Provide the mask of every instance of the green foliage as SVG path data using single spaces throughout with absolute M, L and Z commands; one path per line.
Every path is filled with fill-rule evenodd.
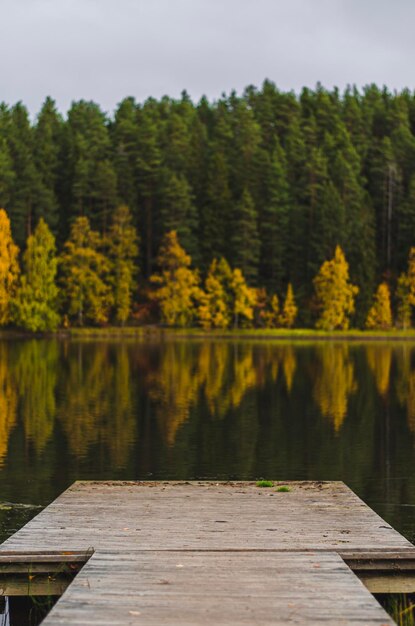
M 41 217 L 33 234 L 28 239 L 26 249 L 23 256 L 23 270 L 18 287 L 16 296 L 12 303 L 12 315 L 14 323 L 18 326 L 33 332 L 40 331 L 52 331 L 57 329 L 60 319 L 58 312 L 58 288 L 56 283 L 57 263 L 55 239 L 45 221 Z
M 281 486 L 276 489 L 277 492 L 290 492 L 291 490 L 291 488 L 287 486 Z
M 257 481 L 256 486 L 258 487 L 265 488 L 269 488 L 274 486 L 274 485 L 273 481 L 265 480 L 259 480 L 261 481 Z

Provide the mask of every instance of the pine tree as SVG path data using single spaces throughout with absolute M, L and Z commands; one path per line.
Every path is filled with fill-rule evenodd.
M 12 311 L 13 321 L 18 326 L 34 332 L 41 331 L 54 331 L 58 326 L 60 318 L 58 311 L 58 288 L 56 284 L 57 263 L 55 239 L 45 221 L 41 217 L 33 234 L 29 236 L 23 258 L 23 266 L 24 272 L 21 276 L 16 296 L 12 303 Z
M 111 264 L 111 283 L 114 297 L 115 317 L 116 321 L 123 325 L 128 319 L 131 313 L 132 297 L 135 285 L 135 281 L 137 270 L 136 262 L 138 255 L 138 237 L 135 229 L 132 223 L 132 217 L 128 207 L 122 205 L 117 208 L 114 213 L 108 235 L 107 242 L 108 257 Z
M 185 327 L 190 325 L 197 315 L 197 303 L 200 299 L 199 277 L 198 272 L 191 269 L 191 258 L 180 245 L 176 232 L 172 231 L 163 238 L 157 262 L 160 269 L 159 273 L 152 275 L 151 282 L 158 286 L 154 294 L 154 299 L 159 303 L 162 321 L 169 326 Z
M 18 261 L 19 248 L 13 242 L 11 231 L 10 221 L 6 212 L 4 209 L 0 209 L 0 326 L 6 325 L 10 320 L 10 304 L 15 294 L 18 278 L 20 271 Z
M 373 304 L 369 311 L 366 321 L 366 328 L 384 330 L 390 329 L 392 325 L 392 318 L 390 298 L 390 292 L 387 283 L 383 282 L 379 286 L 375 295 Z
M 94 324 L 105 324 L 108 320 L 110 308 L 113 303 L 113 297 L 109 285 L 110 262 L 102 252 L 103 242 L 98 232 L 91 230 L 89 221 L 87 217 L 78 217 L 72 224 L 70 236 L 64 247 L 60 260 L 62 276 L 62 291 L 69 316 L 75 319 L 80 326 L 87 322 Z
M 260 247 L 260 269 L 261 282 L 267 287 L 280 288 L 282 280 L 287 272 L 286 264 L 288 240 L 289 212 L 289 197 L 285 158 L 282 148 L 278 145 L 271 159 L 267 164 L 266 194 L 261 206 L 259 217 Z
M 171 172 L 166 172 L 165 180 L 162 189 L 162 194 L 160 212 L 161 229 L 163 234 L 175 230 L 181 243 L 196 264 L 200 255 L 197 237 L 198 226 L 197 213 L 189 184 L 184 175 L 177 175 Z
M 259 249 L 260 243 L 258 234 L 257 213 L 250 193 L 245 189 L 239 202 L 236 207 L 235 216 L 233 226 L 233 234 L 231 239 L 232 255 L 232 264 L 239 268 L 248 281 L 255 283 L 257 279 L 259 258 Z
M 286 295 L 279 320 L 279 324 L 283 327 L 290 328 L 294 325 L 298 310 L 295 302 L 293 290 L 291 283 L 288 283 Z
M 345 329 L 349 328 L 350 317 L 354 312 L 355 308 L 354 301 L 355 297 L 358 292 L 358 288 L 350 283 L 348 263 L 340 246 L 336 246 L 335 253 L 333 259 L 324 262 L 321 267 L 319 272 L 313 281 L 315 289 L 318 306 L 320 310 L 320 316 L 316 323 L 316 327 L 324 330 Z
M 57 193 L 63 174 L 60 156 L 63 132 L 63 121 L 56 109 L 55 101 L 48 97 L 45 101 L 37 118 L 34 133 L 33 156 L 40 179 L 39 194 L 36 198 L 36 217 L 43 217 L 53 232 L 57 233 L 59 222 L 59 203 Z

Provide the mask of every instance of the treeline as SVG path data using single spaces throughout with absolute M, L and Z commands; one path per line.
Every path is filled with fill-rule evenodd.
M 341 246 L 349 263 L 351 282 L 359 288 L 351 324 L 364 325 L 377 284 L 385 281 L 394 294 L 399 276 L 405 270 L 409 251 L 415 240 L 415 99 L 412 92 L 391 93 L 372 85 L 360 92 L 352 87 L 343 92 L 305 89 L 299 94 L 281 92 L 267 80 L 259 90 L 249 86 L 241 97 L 233 93 L 212 103 L 203 98 L 195 105 L 184 92 L 181 99 L 150 99 L 140 105 L 131 98 L 123 100 L 110 118 L 94 102 L 74 102 L 65 118 L 59 114 L 52 99 L 47 99 L 33 124 L 24 105 L 0 105 L 0 202 L 11 218 L 14 240 L 23 251 L 41 217 L 47 222 L 60 250 L 71 235 L 71 228 L 78 217 L 88 218 L 91 229 L 106 238 L 116 209 L 120 204 L 130 207 L 132 224 L 142 239 L 135 262 L 144 281 L 157 270 L 157 256 L 165 233 L 173 231 L 204 277 L 214 259 L 225 258 L 231 267 L 239 268 L 251 287 L 264 287 L 269 294 L 284 294 L 291 283 L 299 307 L 298 325 L 312 325 L 315 318 L 313 280 L 323 262 L 333 256 L 336 245 Z
M 10 221 L 5 210 L 0 208 L 0 326 L 12 325 L 31 331 L 55 331 L 59 326 L 121 324 L 134 320 L 138 323 L 161 322 L 171 327 L 199 326 L 207 330 L 247 327 L 278 328 L 292 328 L 296 322 L 298 310 L 292 285 L 288 283 L 284 301 L 262 287 L 249 287 L 241 268 L 232 268 L 224 257 L 214 259 L 203 277 L 199 269 L 192 267 L 192 259 L 180 244 L 176 230 L 164 234 L 156 261 L 157 271 L 146 281 L 138 280 L 139 239 L 128 207 L 121 205 L 114 210 L 106 235 L 92 230 L 88 217 L 77 217 L 72 224 L 68 238 L 59 254 L 54 236 L 44 219 L 40 219 L 33 233 L 28 238 L 20 266 L 19 249 L 12 237 Z M 325 330 L 348 329 L 355 310 L 355 301 L 360 289 L 350 281 L 348 264 L 341 246 L 336 246 L 333 258 L 323 262 L 313 281 L 314 291 L 313 304 L 316 328 Z M 400 274 L 396 296 L 398 304 L 395 319 L 397 325 L 402 328 L 410 327 L 412 308 L 415 304 L 415 248 L 410 249 L 407 272 Z M 387 282 L 382 282 L 375 293 L 366 320 L 366 328 L 388 330 L 394 325 L 390 291 Z

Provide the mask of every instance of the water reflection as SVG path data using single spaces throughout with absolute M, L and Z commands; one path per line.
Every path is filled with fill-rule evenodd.
M 345 480 L 367 500 L 387 507 L 396 524 L 408 522 L 401 509 L 390 511 L 390 506 L 415 505 L 415 344 L 366 343 L 361 345 L 342 343 L 295 344 L 240 341 L 166 341 L 158 344 L 137 342 L 28 340 L 10 343 L 0 341 L 0 485 L 5 500 L 46 503 L 75 479 L 197 478 L 308 478 Z M 415 523 L 408 524 L 415 534 Z

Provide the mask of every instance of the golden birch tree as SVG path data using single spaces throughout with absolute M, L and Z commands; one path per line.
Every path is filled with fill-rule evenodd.
M 158 287 L 153 296 L 159 303 L 162 321 L 169 326 L 185 327 L 191 325 L 197 315 L 197 303 L 200 299 L 201 290 L 199 286 L 200 282 L 198 271 L 191 269 L 191 258 L 180 245 L 176 231 L 171 231 L 164 236 L 157 261 L 160 271 L 151 277 L 151 282 Z
M 350 283 L 349 276 L 349 267 L 344 254 L 340 246 L 336 246 L 335 253 L 333 259 L 324 262 L 313 282 L 315 288 L 317 303 L 320 311 L 320 315 L 316 324 L 317 328 L 330 331 L 336 329 L 349 329 L 350 317 L 355 312 L 355 297 L 358 292 L 358 287 Z
M 279 326 L 286 328 L 290 328 L 294 325 L 298 310 L 295 302 L 293 288 L 290 282 L 287 287 L 287 291 L 281 313 L 279 317 Z
M 392 317 L 390 297 L 390 292 L 387 283 L 384 282 L 379 285 L 375 295 L 373 304 L 368 313 L 366 321 L 366 328 L 371 329 L 375 329 L 386 330 L 391 328 L 392 324 Z
M 108 279 L 110 268 L 110 263 L 106 256 L 101 252 L 103 245 L 102 239 L 98 232 L 92 230 L 87 217 L 78 217 L 72 224 L 69 240 L 64 244 L 64 250 L 60 258 L 60 262 L 62 273 L 62 285 L 63 293 L 68 309 L 68 313 L 82 326 L 85 321 L 96 324 L 107 323 L 113 298 Z
M 114 213 L 108 236 L 106 240 L 107 244 L 108 255 L 111 265 L 110 279 L 114 296 L 115 319 L 119 324 L 124 325 L 131 313 L 132 301 L 132 296 L 135 286 L 135 279 L 137 271 L 136 261 L 138 254 L 138 237 L 134 226 L 132 220 L 131 214 L 127 206 L 122 205 L 117 208 Z
M 217 328 L 228 328 L 231 321 L 231 313 L 229 309 L 229 296 L 221 279 L 221 274 L 219 271 L 217 259 L 214 259 L 211 264 L 206 278 L 203 291 L 200 296 L 200 303 L 198 309 L 198 316 L 199 322 L 204 329 Z
M 10 320 L 10 304 L 16 292 L 17 282 L 20 273 L 18 261 L 19 248 L 13 242 L 11 230 L 10 221 L 6 212 L 4 209 L 0 209 L 0 326 L 6 325 Z

